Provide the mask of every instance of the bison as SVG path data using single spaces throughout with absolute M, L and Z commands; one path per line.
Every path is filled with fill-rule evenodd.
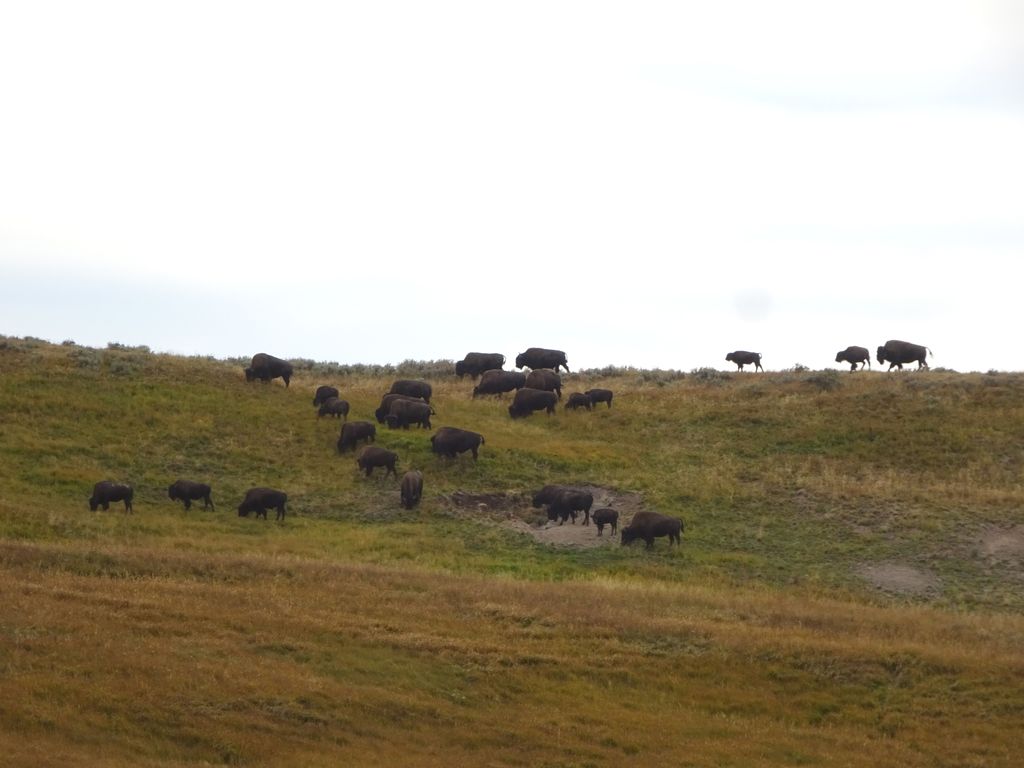
M 390 410 L 385 419 L 389 428 L 393 429 L 397 428 L 408 429 L 411 423 L 417 424 L 422 428 L 431 429 L 430 417 L 434 410 L 427 402 L 401 399 L 393 401 L 390 406 Z
M 877 348 L 877 359 L 880 364 L 890 362 L 889 370 L 891 371 L 894 366 L 901 370 L 904 363 L 918 362 L 918 370 L 923 368 L 928 370 L 929 366 L 926 361 L 926 355 L 932 355 L 931 350 L 924 346 L 897 340 L 889 340 L 884 345 Z
M 583 393 L 573 392 L 569 396 L 566 402 L 565 407 L 566 410 L 571 409 L 575 410 L 581 407 L 586 408 L 589 412 L 592 408 L 591 400 L 589 396 Z
M 596 525 L 598 530 L 598 536 L 603 536 L 603 527 L 610 524 L 611 530 L 613 536 L 617 531 L 617 525 L 619 514 L 617 511 L 611 508 L 601 508 L 592 513 L 591 518 Z
M 276 520 L 281 521 L 285 518 L 287 494 L 281 491 L 264 487 L 255 487 L 248 490 L 238 509 L 238 516 L 247 517 L 251 512 L 255 512 L 257 518 L 267 519 L 267 508 L 276 508 Z
M 584 394 L 589 397 L 592 405 L 595 405 L 601 402 L 605 402 L 609 408 L 611 407 L 613 394 L 612 390 L 597 388 L 588 390 Z
M 851 365 L 851 371 L 856 371 L 859 363 L 862 369 L 866 363 L 870 369 L 870 354 L 868 349 L 860 346 L 850 346 L 836 354 L 835 363 L 846 362 Z
M 211 496 L 211 485 L 180 479 L 168 486 L 168 495 L 171 500 L 182 500 L 186 511 L 190 509 L 193 500 L 199 501 L 201 498 L 204 502 L 204 510 L 208 508 L 215 509 Z
M 314 407 L 326 402 L 327 399 L 331 397 L 339 397 L 340 395 L 339 390 L 333 386 L 321 385 L 316 390 L 312 403 Z
M 134 495 L 133 488 L 126 484 L 117 484 L 109 480 L 96 482 L 92 495 L 89 499 L 89 506 L 91 511 L 96 511 L 100 505 L 104 511 L 108 511 L 110 502 L 123 501 L 126 513 L 133 512 L 132 500 Z
M 334 417 L 343 417 L 347 422 L 347 416 L 349 412 L 350 406 L 348 402 L 337 397 L 331 396 L 321 403 L 318 413 L 318 418 L 327 415 Z
M 512 403 L 508 409 L 510 415 L 513 419 L 528 416 L 535 411 L 546 410 L 549 415 L 554 414 L 558 396 L 553 392 L 524 387 L 516 392 Z
M 755 370 L 763 370 L 760 362 L 762 357 L 760 353 L 744 351 L 735 351 L 727 354 L 726 361 L 730 361 L 737 364 L 738 370 L 742 371 L 745 364 L 755 364 Z
M 411 470 L 405 473 L 401 481 L 401 506 L 406 509 L 412 509 L 421 499 L 423 487 L 423 476 L 421 472 L 417 470 Z
M 393 383 L 388 394 L 400 394 L 420 398 L 429 403 L 432 393 L 432 386 L 427 382 L 419 380 L 398 380 Z
M 472 352 L 467 354 L 463 360 L 456 362 L 455 373 L 461 379 L 465 375 L 470 375 L 472 379 L 475 379 L 486 371 L 491 370 L 501 369 L 506 361 L 505 356 L 499 353 L 486 353 Z
M 548 520 L 554 520 L 560 517 L 562 524 L 570 515 L 575 523 L 577 511 L 584 511 L 585 515 L 584 526 L 589 523 L 589 511 L 593 501 L 592 493 L 570 486 L 554 484 L 545 486 L 534 494 L 532 498 L 532 507 L 537 508 L 548 504 Z
M 473 390 L 473 399 L 480 395 L 501 394 L 522 388 L 526 382 L 526 374 L 516 371 L 492 370 L 484 371 L 478 384 Z
M 528 367 L 532 369 L 549 368 L 556 371 L 560 367 L 564 367 L 566 372 L 569 372 L 566 355 L 564 351 L 539 348 L 534 347 L 527 350 L 516 357 L 516 368 Z
M 655 538 L 669 536 L 669 547 L 674 541 L 677 545 L 681 544 L 680 536 L 684 526 L 680 519 L 663 515 L 655 512 L 642 511 L 635 514 L 629 525 L 621 531 L 621 545 L 627 545 L 637 539 L 643 539 L 646 543 L 646 549 L 651 549 Z
M 391 408 L 391 404 L 397 400 L 408 400 L 418 402 L 427 402 L 422 399 L 423 398 L 400 394 L 389 393 L 383 396 L 379 407 L 375 411 L 375 415 L 377 422 L 382 424 L 386 422 L 386 418 Z M 431 407 L 430 415 L 435 415 L 434 407 Z
M 275 378 L 280 377 L 284 380 L 285 386 L 288 387 L 293 371 L 293 367 L 289 362 L 265 353 L 257 353 L 252 359 L 250 366 L 245 369 L 246 381 L 250 382 L 257 378 L 267 383 Z
M 525 387 L 530 388 L 548 391 L 554 391 L 559 399 L 561 398 L 561 378 L 554 370 L 548 369 L 534 369 L 526 376 Z
M 467 451 L 472 451 L 473 460 L 477 460 L 479 447 L 485 443 L 484 437 L 478 433 L 454 427 L 441 427 L 431 438 L 432 452 L 455 459 L 457 454 Z
M 361 439 L 370 442 L 375 441 L 376 431 L 376 427 L 373 423 L 365 421 L 356 421 L 343 424 L 337 444 L 337 449 L 340 454 L 350 449 L 355 450 L 357 444 Z
M 583 526 L 589 525 L 590 509 L 593 503 L 593 497 L 591 493 L 577 489 L 567 488 L 556 492 L 548 505 L 547 515 L 550 522 L 558 518 L 560 526 L 571 516 L 574 525 L 576 521 L 577 513 L 582 511 L 584 515 Z
M 398 454 L 377 446 L 367 446 L 362 449 L 357 459 L 357 464 L 362 471 L 369 477 L 372 473 L 374 468 L 379 467 L 386 467 L 385 477 L 392 473 L 397 479 L 397 474 L 395 466 L 398 460 Z

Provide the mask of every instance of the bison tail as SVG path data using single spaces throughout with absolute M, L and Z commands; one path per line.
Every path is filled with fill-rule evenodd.
M 928 349 L 926 346 L 926 349 L 928 353 L 929 356 L 933 356 L 933 354 L 929 347 Z

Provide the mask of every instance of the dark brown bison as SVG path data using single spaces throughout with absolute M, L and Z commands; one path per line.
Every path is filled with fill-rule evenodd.
M 681 542 L 680 536 L 684 527 L 682 521 L 677 518 L 667 516 L 654 512 L 642 511 L 636 513 L 628 526 L 622 529 L 621 536 L 621 545 L 627 545 L 637 539 L 645 540 L 647 549 L 651 549 L 655 538 L 669 536 L 669 546 L 674 542 L 679 546 Z
M 584 525 L 589 524 L 589 511 L 593 502 L 592 494 L 581 489 L 569 486 L 553 484 L 545 486 L 534 494 L 532 498 L 532 507 L 537 508 L 544 505 L 548 505 L 547 515 L 549 520 L 560 519 L 562 523 L 571 516 L 575 524 L 577 512 L 583 511 L 585 515 Z
M 478 457 L 478 448 L 486 442 L 481 434 L 463 429 L 451 427 L 441 427 L 431 438 L 432 451 L 436 454 L 455 458 L 457 454 L 470 450 L 475 461 Z
M 340 454 L 350 449 L 354 451 L 360 439 L 369 442 L 375 441 L 376 431 L 376 427 L 373 423 L 364 421 L 346 422 L 342 427 L 337 444 L 337 449 Z
M 564 367 L 566 372 L 569 372 L 566 355 L 564 351 L 539 348 L 530 348 L 516 356 L 516 368 L 528 367 L 532 369 L 549 368 L 556 371 L 560 367 Z
M 321 404 L 331 397 L 339 397 L 340 395 L 339 390 L 333 386 L 321 385 L 316 390 L 312 403 L 314 407 L 315 407 Z
M 856 371 L 859 363 L 862 369 L 866 363 L 870 369 L 870 354 L 868 349 L 860 346 L 849 346 L 844 350 L 837 353 L 835 360 L 836 363 L 846 362 L 851 365 L 851 371 Z
M 348 402 L 335 396 L 331 396 L 321 403 L 318 413 L 318 418 L 328 415 L 332 417 L 343 417 L 347 422 L 347 416 L 349 412 L 350 406 Z
M 100 481 L 95 484 L 92 495 L 89 499 L 89 506 L 91 511 L 96 511 L 100 505 L 104 511 L 109 510 L 109 503 L 123 500 L 126 513 L 133 512 L 132 500 L 134 495 L 133 488 L 126 484 L 117 484 L 110 481 Z
M 499 353 L 486 353 L 472 352 L 467 354 L 463 360 L 456 362 L 455 373 L 460 379 L 465 375 L 470 375 L 473 379 L 489 370 L 501 369 L 506 361 L 505 356 Z
M 598 388 L 588 390 L 583 394 L 588 395 L 593 406 L 601 402 L 605 402 L 610 409 L 612 402 L 613 394 L 612 390 Z
M 611 534 L 614 535 L 617 531 L 617 525 L 619 514 L 617 511 L 611 508 L 601 508 L 592 513 L 591 518 L 596 525 L 598 530 L 598 536 L 602 536 L 603 528 L 606 524 L 611 526 Z
M 281 521 L 285 518 L 287 494 L 281 491 L 264 487 L 255 487 L 248 490 L 238 509 L 238 516 L 247 517 L 251 512 L 255 512 L 257 518 L 267 519 L 267 508 L 276 509 L 276 520 Z
M 566 402 L 565 407 L 566 410 L 571 409 L 575 410 L 582 407 L 589 411 L 592 407 L 591 400 L 589 396 L 583 393 L 575 392 L 569 395 Z
M 186 511 L 190 509 L 193 500 L 199 501 L 201 498 L 204 502 L 204 509 L 215 509 L 212 501 L 210 485 L 186 480 L 179 479 L 168 487 L 168 495 L 171 500 L 181 500 Z
M 735 351 L 727 354 L 726 361 L 734 362 L 738 367 L 741 372 L 745 364 L 755 364 L 755 370 L 763 370 L 760 362 L 762 357 L 760 353 L 743 351 Z
M 246 380 L 250 382 L 257 379 L 267 382 L 280 376 L 284 381 L 287 388 L 294 369 L 289 362 L 265 353 L 257 353 L 252 359 L 250 366 L 245 369 Z
M 386 467 L 385 477 L 392 473 L 397 479 L 397 474 L 395 466 L 398 460 L 398 454 L 377 446 L 367 446 L 362 449 L 357 459 L 357 464 L 362 471 L 365 471 L 366 476 L 370 476 L 376 467 Z
M 390 393 L 384 395 L 379 406 L 375 411 L 375 416 L 378 423 L 385 424 L 387 416 L 391 408 L 391 404 L 397 400 L 407 400 L 417 402 L 426 402 L 422 398 L 399 394 L 394 394 Z M 434 407 L 431 407 L 430 415 L 435 415 Z
M 401 481 L 401 506 L 406 509 L 412 509 L 421 499 L 423 487 L 423 476 L 421 472 L 417 470 L 411 470 L 405 473 Z
M 526 374 L 517 371 L 487 370 L 482 374 L 478 385 L 473 388 L 473 397 L 475 398 L 479 395 L 501 394 L 522 388 L 526 381 Z
M 523 387 L 517 391 L 511 404 L 508 409 L 511 418 L 525 417 L 538 410 L 546 410 L 549 415 L 554 414 L 558 396 L 553 392 Z
M 556 372 L 550 369 L 534 369 L 526 376 L 525 387 L 530 388 L 548 391 L 554 391 L 559 399 L 561 398 L 561 378 Z
M 429 403 L 432 393 L 432 388 L 429 383 L 421 380 L 398 380 L 393 383 L 388 394 L 400 394 L 420 398 Z
M 918 370 L 923 368 L 928 370 L 929 366 L 926 361 L 926 355 L 931 355 L 931 350 L 924 346 L 897 340 L 889 340 L 884 345 L 877 348 L 877 359 L 880 364 L 890 362 L 889 370 L 891 371 L 894 366 L 901 370 L 904 363 L 918 362 Z
M 430 417 L 433 412 L 432 407 L 426 402 L 401 399 L 393 401 L 390 405 L 390 411 L 384 419 L 390 429 L 400 428 L 408 430 L 410 424 L 417 424 L 422 428 L 431 429 Z

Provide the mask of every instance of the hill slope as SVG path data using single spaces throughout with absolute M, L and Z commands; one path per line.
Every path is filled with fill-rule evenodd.
M 0 611 L 4 682 L 0 694 L 0 744 L 19 764 L 261 764 L 726 765 L 811 763 L 1008 764 L 1019 747 L 1024 694 L 1012 682 L 1022 666 L 1024 375 L 720 374 L 708 372 L 660 385 L 641 376 L 566 376 L 566 392 L 604 385 L 616 392 L 613 408 L 510 421 L 503 401 L 470 398 L 470 381 L 434 377 L 435 426 L 461 426 L 486 435 L 479 462 L 432 457 L 426 431 L 378 431 L 378 442 L 426 475 L 425 502 L 413 513 L 399 510 L 396 480 L 364 476 L 335 447 L 340 422 L 317 418 L 310 402 L 316 384 L 334 383 L 353 407 L 349 419 L 369 419 L 390 380 L 299 371 L 289 387 L 245 383 L 238 365 L 124 349 L 96 350 L 6 338 L 0 344 L 0 560 L 9 594 Z M 633 506 L 679 516 L 687 523 L 681 549 L 597 546 L 595 529 L 573 529 L 569 546 L 556 547 L 525 533 L 538 520 L 528 494 L 547 482 L 585 483 Z M 234 508 L 253 484 L 286 489 L 291 513 L 283 525 L 237 517 Z M 107 477 L 134 485 L 136 514 L 88 511 L 92 483 Z M 217 511 L 184 511 L 166 498 L 166 486 L 179 476 L 212 483 Z

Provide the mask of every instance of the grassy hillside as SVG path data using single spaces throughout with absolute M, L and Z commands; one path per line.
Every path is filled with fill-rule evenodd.
M 510 421 L 506 401 L 470 398 L 471 382 L 435 375 L 435 426 L 461 426 L 487 437 L 479 462 L 434 458 L 426 431 L 378 431 L 378 442 L 426 475 L 424 504 L 410 513 L 399 509 L 396 480 L 359 475 L 352 455 L 335 451 L 340 422 L 317 418 L 310 402 L 316 384 L 334 383 L 353 407 L 349 419 L 368 419 L 391 380 L 378 374 L 300 369 L 290 386 L 246 384 L 237 363 L 0 338 L 0 555 L 5 597 L 0 603 L 0 750 L 18 765 L 654 765 L 1014 765 L 1022 745 L 1024 646 L 1024 374 L 806 372 L 738 375 L 703 371 L 679 380 L 639 374 L 565 376 L 566 391 L 602 386 L 615 390 L 614 408 Z M 686 521 L 682 547 L 550 546 L 521 530 L 537 520 L 528 493 L 549 481 L 593 485 Z M 283 524 L 238 518 L 234 507 L 254 484 L 288 491 L 290 515 Z M 105 477 L 134 485 L 136 514 L 87 510 L 92 484 Z M 165 497 L 167 484 L 179 477 L 210 482 L 217 511 L 184 510 Z

